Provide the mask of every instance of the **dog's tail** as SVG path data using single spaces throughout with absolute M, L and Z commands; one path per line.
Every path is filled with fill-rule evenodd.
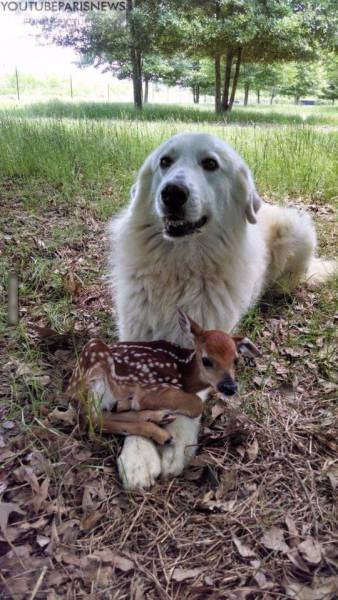
M 338 263 L 336 260 L 332 260 L 324 259 L 319 257 L 313 256 L 310 261 L 304 279 L 307 285 L 312 288 L 319 286 L 325 283 L 338 272 Z
M 258 214 L 258 218 L 264 231 L 270 258 L 268 279 L 276 289 L 291 290 L 302 282 L 312 288 L 322 285 L 338 270 L 338 261 L 320 258 L 316 256 L 317 244 L 315 227 L 309 214 L 294 208 L 284 208 L 265 204 Z

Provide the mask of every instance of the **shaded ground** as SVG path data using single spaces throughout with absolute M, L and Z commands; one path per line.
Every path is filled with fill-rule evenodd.
M 62 201 L 53 188 L 41 190 L 41 204 L 24 193 L 19 183 L 8 181 L 2 185 L 1 214 L 4 224 L 1 248 L 4 288 L 8 269 L 14 269 L 20 277 L 20 325 L 8 330 L 4 314 L 2 349 L 0 457 L 3 466 L 0 482 L 0 583 L 3 598 L 101 598 L 142 600 L 163 599 L 257 599 L 296 598 L 300 600 L 333 599 L 338 597 L 338 535 L 337 531 L 338 425 L 334 313 L 336 306 L 333 286 L 317 291 L 301 290 L 291 299 L 265 298 L 260 307 L 247 316 L 241 330 L 252 335 L 264 354 L 256 370 L 243 367 L 240 375 L 241 395 L 228 406 L 214 399 L 205 414 L 197 456 L 183 476 L 167 482 L 160 482 L 148 493 L 126 494 L 120 486 L 115 466 L 120 440 L 88 439 L 79 435 L 75 422 L 64 401 L 62 391 L 73 364 L 76 351 L 93 334 L 112 340 L 115 330 L 105 275 L 106 246 L 103 223 L 80 197 Z M 309 205 L 321 228 L 321 244 L 325 255 L 334 253 L 333 208 Z M 48 327 L 63 335 L 54 335 Z

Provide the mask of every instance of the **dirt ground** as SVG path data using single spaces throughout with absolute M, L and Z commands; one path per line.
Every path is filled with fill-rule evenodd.
M 104 225 L 79 198 L 71 209 L 67 204 L 29 205 L 19 191 L 12 194 L 10 210 L 6 201 L 11 188 L 3 184 L 1 209 L 5 227 L 0 246 L 5 274 L 14 269 L 20 276 L 20 325 L 3 329 L 0 391 L 0 464 L 0 576 L 1 598 L 27 599 L 44 598 L 49 600 L 82 598 L 147 600 L 262 599 L 333 600 L 338 597 L 338 540 L 337 517 L 338 457 L 338 421 L 335 344 L 335 290 L 331 284 L 320 290 L 299 289 L 292 298 L 265 297 L 258 308 L 248 315 L 240 330 L 253 336 L 262 353 L 255 370 L 239 365 L 240 394 L 227 404 L 216 397 L 207 405 L 195 460 L 180 478 L 159 482 L 148 492 L 126 493 L 120 485 L 116 469 L 116 457 L 120 449 L 121 439 L 90 438 L 80 433 L 73 413 L 68 409 L 63 391 L 80 347 L 94 334 L 108 340 L 114 337 L 114 316 L 105 274 L 106 244 Z M 321 252 L 332 253 L 334 246 L 334 211 L 328 206 L 308 206 L 321 226 Z

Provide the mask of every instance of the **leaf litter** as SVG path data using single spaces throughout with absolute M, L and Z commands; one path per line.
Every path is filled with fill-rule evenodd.
M 292 302 L 265 299 L 255 318 L 256 341 L 263 353 L 255 370 L 239 369 L 241 393 L 233 403 L 214 397 L 206 408 L 197 453 L 190 468 L 172 481 L 160 481 L 148 492 L 125 493 L 119 481 L 115 464 L 122 442 L 114 438 L 89 438 L 77 429 L 76 417 L 63 402 L 62 390 L 78 350 L 92 334 L 111 339 L 114 331 L 109 293 L 100 278 L 105 268 L 104 224 L 96 221 L 87 209 L 81 209 L 81 220 L 92 223 L 78 248 L 67 243 L 50 252 L 48 241 L 52 226 L 73 222 L 74 216 L 59 208 L 48 215 L 29 215 L 12 230 L 19 240 L 27 226 L 31 229 L 30 252 L 39 252 L 51 261 L 50 271 L 61 269 L 65 276 L 63 292 L 70 298 L 71 321 L 60 327 L 48 319 L 42 308 L 52 292 L 49 283 L 22 298 L 22 324 L 31 353 L 24 354 L 13 336 L 5 338 L 5 367 L 0 384 L 0 461 L 0 573 L 1 598 L 19 600 L 29 598 L 98 598 L 142 600 L 264 599 L 291 598 L 298 600 L 333 600 L 338 597 L 337 473 L 338 437 L 337 388 L 330 374 L 335 370 L 331 334 L 335 325 L 330 312 L 335 300 L 330 288 L 317 292 L 298 290 Z M 10 378 L 15 382 L 19 414 L 10 413 Z M 304 316 L 316 313 L 321 321 L 317 331 L 311 331 Z M 38 352 L 38 360 L 32 359 L 32 350 Z

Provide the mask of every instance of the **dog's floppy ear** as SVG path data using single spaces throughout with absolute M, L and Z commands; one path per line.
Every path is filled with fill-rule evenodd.
M 153 174 L 153 158 L 154 152 L 145 159 L 145 160 L 138 173 L 136 181 L 132 186 L 130 192 L 130 196 L 131 204 L 134 210 L 140 205 L 141 209 L 144 210 L 144 206 L 151 201 L 151 189 Z
M 262 201 L 256 191 L 250 172 L 244 167 L 240 167 L 236 175 L 236 194 L 238 197 L 239 201 L 244 202 L 244 208 L 246 217 L 249 223 L 253 224 L 257 223 L 256 214 L 261 206 Z

